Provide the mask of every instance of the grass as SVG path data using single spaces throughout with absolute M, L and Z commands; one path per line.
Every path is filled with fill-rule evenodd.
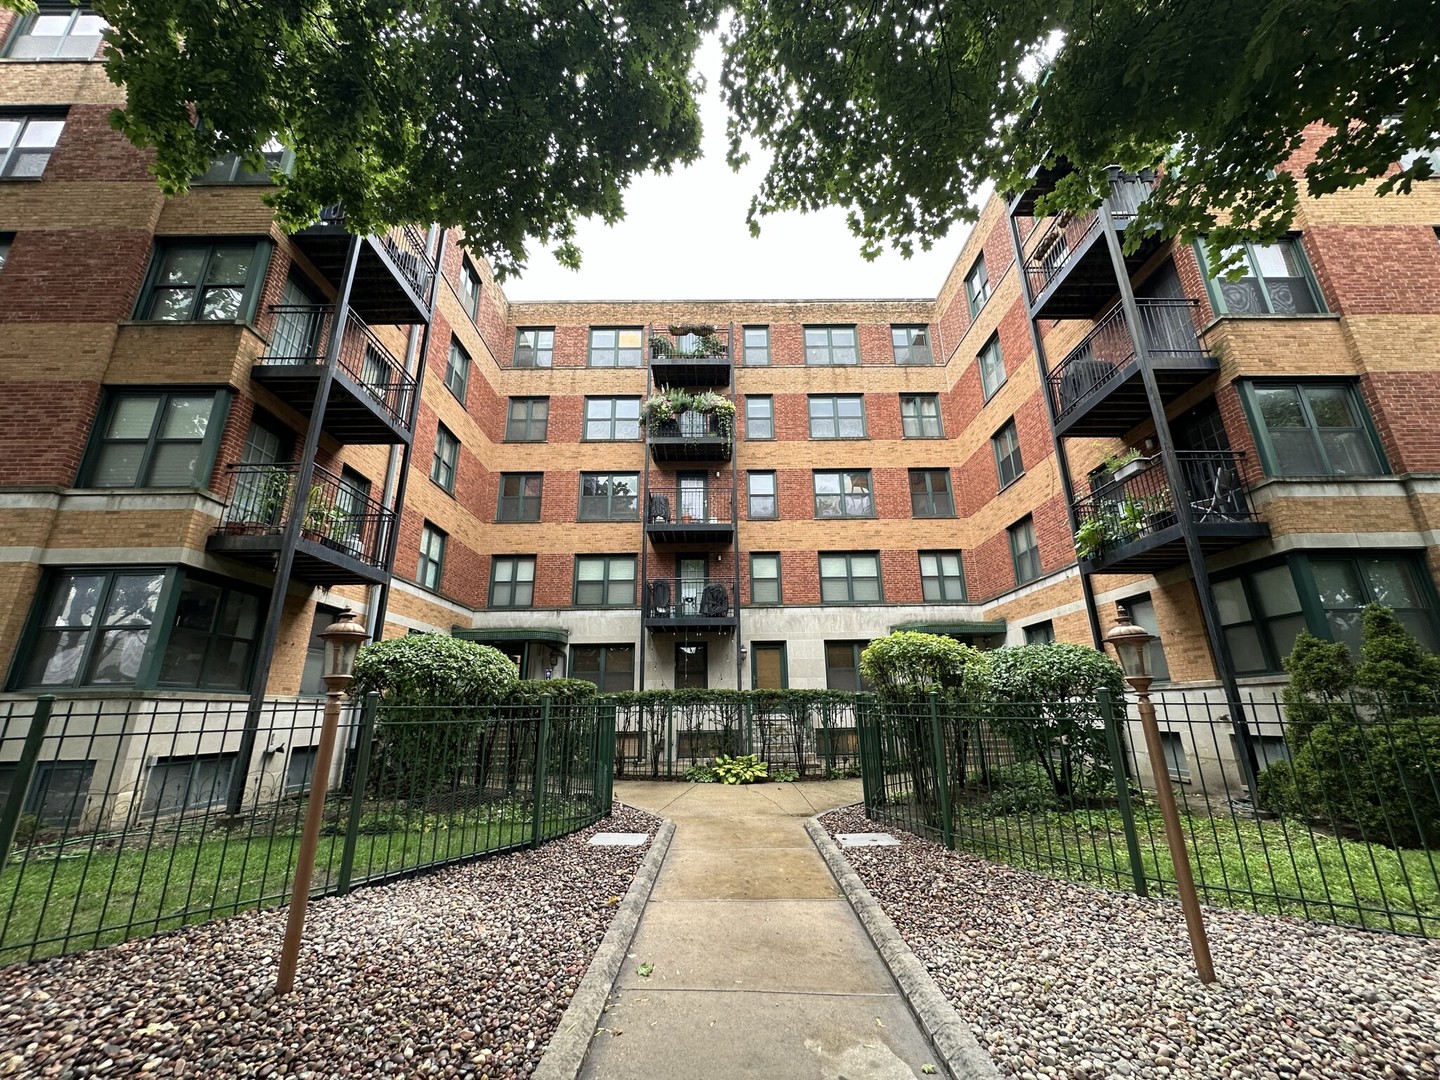
M 0 876 L 0 964 L 61 954 L 161 932 L 254 908 L 287 903 L 300 843 L 298 815 L 262 831 L 227 836 L 217 825 L 156 834 L 143 846 L 104 848 L 89 841 L 71 846 L 69 855 L 54 845 L 15 851 Z M 528 803 L 523 800 L 480 811 L 405 816 L 403 810 L 372 809 L 361 817 L 351 881 L 357 885 L 526 844 L 531 838 L 533 823 Z M 344 820 L 329 823 L 319 841 L 311 895 L 323 895 L 337 888 L 343 854 Z M 592 819 L 581 807 L 547 806 L 541 837 L 549 840 L 588 825 Z

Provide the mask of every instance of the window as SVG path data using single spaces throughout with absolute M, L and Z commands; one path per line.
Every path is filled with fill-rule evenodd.
M 502 473 L 500 481 L 497 522 L 535 522 L 540 520 L 543 482 L 543 473 Z
M 1223 277 L 1210 279 L 1211 292 L 1218 312 L 1234 314 L 1267 314 L 1290 315 L 1323 311 L 1324 309 L 1312 280 L 1302 245 L 1297 238 L 1287 238 L 1268 246 L 1246 244 L 1240 249 L 1242 276 L 1233 282 Z M 1197 247 L 1203 267 L 1204 253 L 1202 244 Z
M 12 35 L 4 54 L 13 59 L 90 59 L 95 57 L 102 40 L 102 34 L 107 24 L 100 16 L 81 8 L 66 8 L 61 10 L 45 9 L 21 19 L 18 30 Z
M 1363 608 L 1370 603 L 1381 603 L 1393 609 L 1396 616 L 1426 649 L 1434 651 L 1437 643 L 1428 601 L 1418 565 L 1408 558 L 1323 558 L 1310 556 L 1309 565 L 1318 593 L 1324 620 L 1332 638 L 1347 643 L 1354 659 L 1359 662 Z
M 61 761 L 37 761 L 31 780 L 30 787 L 21 808 L 21 814 L 32 815 L 45 825 L 63 827 L 80 821 L 83 817 L 95 766 L 95 761 Z M 5 805 L 12 790 L 18 765 L 0 765 L 0 805 Z
M 882 598 L 879 557 L 876 553 L 823 553 L 819 555 L 821 593 L 822 603 L 880 603 Z
M 1290 565 L 1281 565 L 1212 583 L 1212 589 L 1228 650 L 1238 675 L 1283 671 L 1282 660 L 1290 651 L 1298 634 L 1308 627 Z
M 423 524 L 420 544 L 417 571 L 417 582 L 422 586 L 433 591 L 440 591 L 443 579 L 443 566 L 448 534 L 427 521 Z
M 782 689 L 788 687 L 788 669 L 786 653 L 786 646 L 784 642 L 751 642 L 752 670 L 752 689 Z
M 943 431 L 937 394 L 902 394 L 900 398 L 902 425 L 902 433 L 905 438 L 943 438 Z
M 777 605 L 781 603 L 781 562 L 779 553 L 751 553 L 749 558 L 751 585 L 751 604 L 756 605 Z
M 154 487 L 202 487 L 208 485 L 221 428 L 224 395 L 214 392 L 125 392 L 111 394 L 103 407 L 79 486 L 105 488 Z
M 268 261 L 269 241 L 224 244 L 170 243 L 158 241 L 148 278 L 137 308 L 137 319 L 161 321 L 252 321 Z
M 1128 610 L 1133 622 L 1147 631 L 1155 639 L 1147 645 L 1149 667 L 1152 677 L 1158 682 L 1170 681 L 1170 674 L 1153 602 L 1147 595 L 1124 601 L 1124 605 Z
M 490 608 L 531 608 L 534 598 L 535 556 L 496 556 L 492 559 L 490 587 L 488 595 Z
M 641 366 L 643 354 L 642 343 L 643 330 L 639 328 L 590 329 L 588 361 L 590 367 L 608 367 L 637 368 Z
M 340 610 L 317 604 L 313 619 L 310 636 L 307 644 L 299 691 L 300 695 L 315 696 L 323 696 L 327 691 L 322 676 L 324 669 L 324 642 L 321 635 L 326 628 L 333 623 Z
M 1040 555 L 1032 517 L 1028 516 L 1008 529 L 1016 585 L 1022 585 L 1037 578 L 1041 575 Z
M 213 689 L 242 690 L 249 686 L 255 643 L 263 615 L 261 598 L 255 593 L 202 579 L 186 576 L 181 584 L 157 681 L 160 686 Z
M 636 557 L 632 555 L 611 555 L 607 556 L 577 556 L 575 566 L 574 604 L 580 607 L 627 607 L 635 605 Z
M 32 179 L 41 177 L 64 128 L 64 118 L 39 115 L 0 116 L 0 178 Z
M 238 762 L 238 752 L 192 756 L 161 758 L 148 771 L 141 808 L 142 815 L 156 816 L 210 808 L 225 802 L 232 774 Z
M 1160 737 L 1162 748 L 1170 778 L 1179 781 L 1188 781 L 1191 775 L 1181 733 L 1173 731 L 1160 731 Z
M 298 795 L 308 792 L 315 765 L 317 747 L 296 747 L 292 749 L 286 767 L 283 795 Z
M 635 473 L 582 473 L 580 483 L 579 521 L 635 521 L 638 517 L 639 474 Z
M 747 477 L 748 517 L 753 520 L 778 518 L 777 481 L 775 471 L 749 471 Z
M 984 399 L 988 401 L 1006 382 L 1006 373 L 998 335 L 994 335 L 987 342 L 977 357 L 977 363 L 979 367 Z
M 743 331 L 744 350 L 743 361 L 747 366 L 767 366 L 770 362 L 770 351 L 769 328 L 762 326 L 746 326 Z
M 458 341 L 452 338 L 443 382 L 451 392 L 463 405 L 466 401 L 471 358 Z
M 549 398 L 540 397 L 514 398 L 509 399 L 505 440 L 513 442 L 543 442 L 547 439 Z
M 825 647 L 826 687 L 832 690 L 859 691 L 869 689 L 869 685 L 860 672 L 860 655 L 869 643 L 864 641 L 826 641 Z
M 919 557 L 923 598 L 927 602 L 963 602 L 966 598 L 961 553 L 957 551 L 921 551 Z
M 460 445 L 458 438 L 443 424 L 438 424 L 430 479 L 446 491 L 453 494 L 455 485 Z
M 571 647 L 569 674 L 571 678 L 584 679 L 593 683 L 603 692 L 621 692 L 633 690 L 635 665 L 634 646 L 629 644 L 611 645 L 576 645 Z
M 516 341 L 512 366 L 516 368 L 551 368 L 553 364 L 554 344 L 554 328 L 519 328 L 516 333 Z
M 481 286 L 481 279 L 479 274 L 467 258 L 462 263 L 459 286 L 459 295 L 462 306 L 473 321 L 478 321 Z
M 1013 417 L 991 438 L 997 467 L 998 486 L 1001 490 L 1023 475 L 1024 468 L 1016 424 Z
M 640 438 L 640 399 L 636 397 L 586 397 L 585 403 L 584 439 L 590 441 L 621 441 L 636 440 Z
M 1024 637 L 1026 645 L 1046 645 L 1055 643 L 1056 638 L 1053 621 L 1047 620 L 1024 627 Z
M 856 328 L 852 326 L 846 327 L 804 327 L 805 363 L 811 365 L 854 365 L 859 363 Z
M 909 474 L 909 485 L 913 517 L 954 517 L 954 510 L 949 471 L 945 469 L 910 469 Z
M 0 233 L 0 273 L 3 273 L 4 268 L 9 256 L 14 237 L 14 233 Z
M 674 689 L 708 688 L 708 649 L 705 642 L 677 642 L 674 647 Z
M 745 436 L 747 440 L 770 439 L 775 438 L 774 425 L 773 398 L 769 396 L 746 396 L 745 401 L 745 413 L 746 423 Z
M 287 173 L 293 163 L 293 153 L 276 139 L 270 139 L 262 146 L 260 158 L 262 164 L 259 172 L 250 168 L 242 154 L 228 153 L 215 158 L 207 170 L 195 178 L 194 184 L 273 184 L 275 174 Z
M 871 474 L 868 470 L 822 471 L 817 470 L 814 474 L 814 502 L 816 518 L 867 518 L 875 515 Z
M 1331 476 L 1376 475 L 1385 471 L 1384 459 L 1354 384 L 1333 382 L 1297 383 L 1244 382 L 1241 389 L 1254 426 L 1267 474 L 1274 476 Z
M 990 295 L 990 284 L 983 250 L 977 257 L 965 280 L 966 292 L 970 317 L 974 319 L 985 305 Z
M 808 400 L 810 438 L 815 439 L 857 439 L 866 437 L 866 419 L 863 395 L 811 395 Z
M 895 363 L 902 366 L 917 365 L 924 366 L 933 364 L 933 360 L 928 327 L 920 326 L 892 326 L 892 341 L 894 349 Z

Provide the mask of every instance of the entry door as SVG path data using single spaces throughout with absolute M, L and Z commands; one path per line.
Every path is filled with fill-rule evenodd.
M 751 643 L 753 662 L 752 683 L 754 689 L 780 689 L 786 687 L 785 643 Z
M 682 473 L 678 477 L 678 510 L 682 522 L 688 519 L 695 522 L 701 522 L 707 519 L 706 483 L 707 474 Z
M 707 571 L 707 561 L 705 557 L 683 557 L 678 560 L 678 612 L 682 617 L 699 615 L 701 596 L 705 587 Z
M 708 684 L 708 649 L 706 643 L 676 643 L 675 651 L 674 685 L 676 689 L 689 688 L 706 688 Z

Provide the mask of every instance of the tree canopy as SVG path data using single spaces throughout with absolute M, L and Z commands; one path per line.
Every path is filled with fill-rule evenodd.
M 1383 176 L 1406 151 L 1440 147 L 1440 22 L 1433 4 L 1348 0 L 1214 0 L 1204 3 L 1049 0 L 894 0 L 828 7 L 823 18 L 807 0 L 738 0 L 728 29 L 722 85 L 730 108 L 731 161 L 741 163 L 752 140 L 774 157 L 751 208 L 751 223 L 774 211 L 840 206 L 871 257 L 888 242 L 906 253 L 932 244 L 955 221 L 976 216 L 968 200 L 986 180 L 1016 191 L 1036 166 L 1064 161 L 1073 171 L 1043 207 L 1050 210 L 1089 208 L 1107 189 L 1105 168 L 1113 163 L 1129 171 L 1163 167 L 1161 184 L 1142 209 L 1140 224 L 1187 236 L 1208 232 L 1217 250 L 1240 239 L 1270 240 L 1289 226 L 1301 195 L 1320 196 Z M 1401 190 L 1432 173 L 1424 156 L 1385 180 L 1386 190 Z M 1295 172 L 1288 171 L 1308 127 L 1319 124 L 1331 129 Z

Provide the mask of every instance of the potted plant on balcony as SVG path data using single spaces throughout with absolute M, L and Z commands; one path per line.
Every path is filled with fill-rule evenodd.
M 701 323 L 693 324 L 674 324 L 667 327 L 669 333 L 676 338 L 692 335 L 702 339 L 715 334 L 717 327 L 713 324 Z
M 1110 475 L 1111 482 L 1122 482 L 1140 474 L 1150 467 L 1151 459 L 1142 456 L 1141 451 L 1135 448 L 1129 448 L 1109 457 L 1102 463 Z
M 667 359 L 674 356 L 675 350 L 673 343 L 669 338 L 659 334 L 653 335 L 649 338 L 652 359 Z
M 226 508 L 224 530 L 228 533 L 242 535 L 262 535 L 278 531 L 290 493 L 292 477 L 290 471 L 282 466 L 246 467 L 237 478 L 229 506 Z
M 337 550 L 345 550 L 347 545 L 342 533 L 343 527 L 349 523 L 352 515 L 333 501 L 331 496 L 322 486 L 311 486 L 307 499 L 305 514 L 302 523 L 302 533 L 306 538 L 320 542 Z
M 1082 559 L 1093 559 L 1101 552 L 1108 538 L 1107 519 L 1103 516 L 1089 518 L 1081 523 L 1076 531 L 1075 548 L 1077 556 Z
M 735 425 L 736 407 L 734 402 L 712 391 L 705 391 L 691 398 L 690 410 L 703 415 L 715 416 L 719 433 L 729 447 L 733 442 Z
M 669 388 L 663 391 L 652 394 L 646 401 L 642 410 L 642 421 L 648 431 L 676 422 L 681 414 L 692 409 L 692 396 L 682 389 Z

